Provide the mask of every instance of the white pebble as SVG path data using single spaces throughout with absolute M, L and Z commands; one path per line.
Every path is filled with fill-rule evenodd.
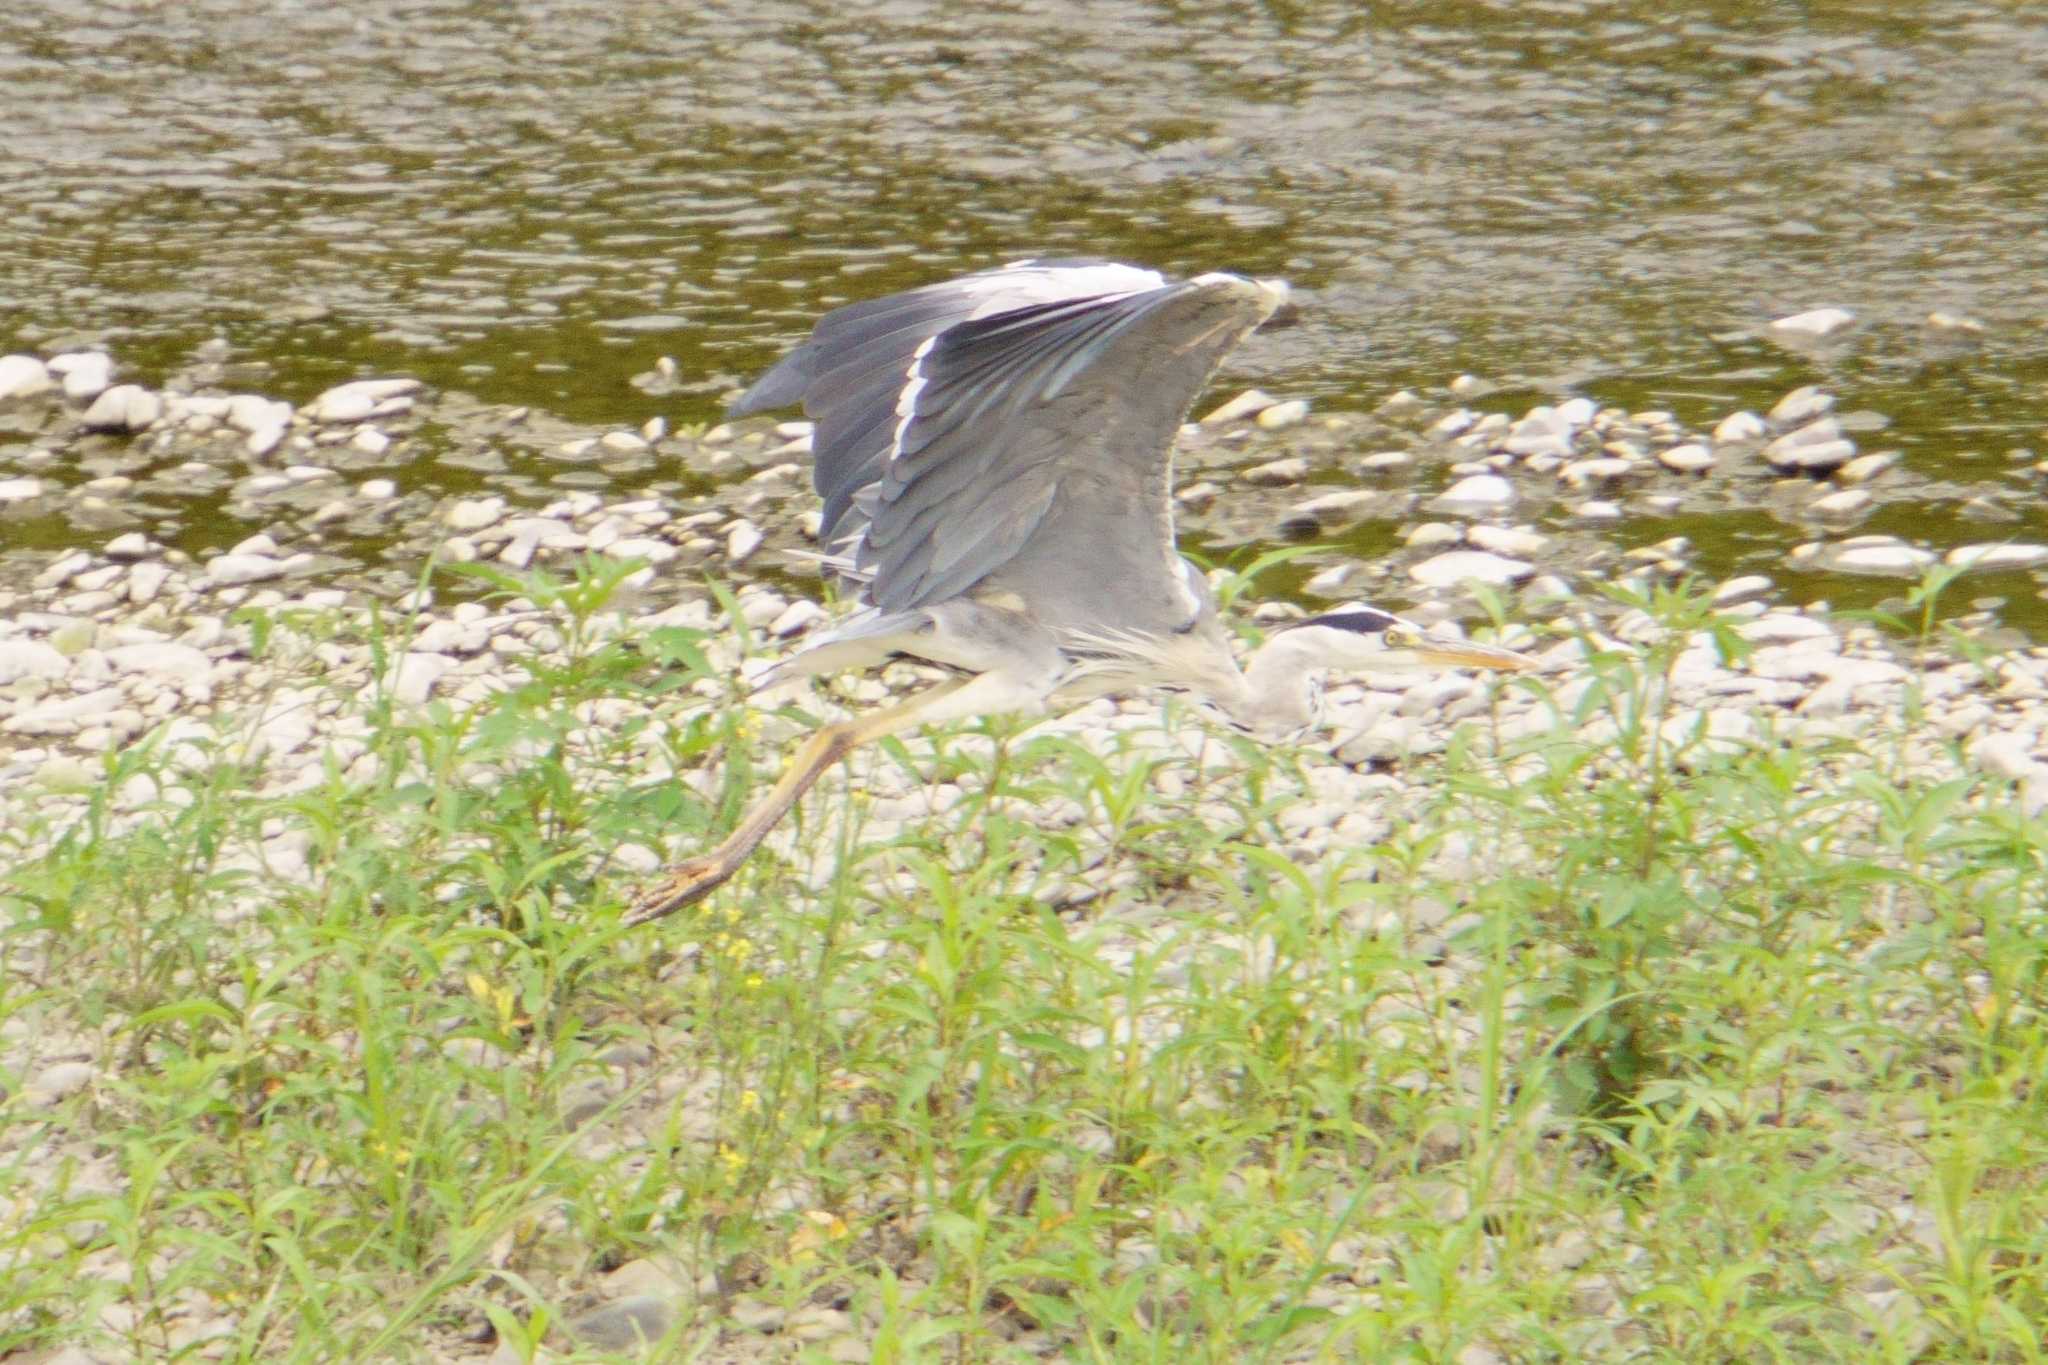
M 261 581 L 282 576 L 286 571 L 285 562 L 267 555 L 227 553 L 219 556 L 207 562 L 206 571 L 208 581 L 217 586 L 231 586 Z
M 44 1068 L 28 1081 L 23 1090 L 23 1100 L 32 1108 L 48 1108 L 85 1089 L 98 1074 L 90 1062 L 68 1061 L 53 1064 Z
M 1659 463 L 1672 470 L 1683 473 L 1701 473 L 1715 465 L 1715 458 L 1705 445 L 1694 443 L 1687 443 L 1661 451 L 1657 456 Z
M 1541 552 L 1550 545 L 1549 537 L 1526 529 L 1507 528 L 1484 524 L 1470 526 L 1465 535 L 1466 541 L 1478 549 L 1509 557 L 1530 556 Z
M 1411 566 L 1409 572 L 1416 581 L 1433 588 L 1451 588 L 1470 580 L 1493 585 L 1510 584 L 1533 575 L 1536 569 L 1529 563 L 1478 550 L 1458 550 L 1440 554 Z
M 422 387 L 420 380 L 406 378 L 355 381 L 330 388 L 317 397 L 307 410 L 312 421 L 323 423 L 348 423 L 391 411 L 393 402 L 415 392 Z M 395 409 L 401 411 L 409 404 L 409 400 Z
M 18 354 L 0 355 L 0 402 L 36 396 L 47 392 L 55 386 L 55 382 L 47 366 L 37 357 Z
M 502 518 L 506 505 L 503 498 L 493 496 L 479 499 L 462 499 L 451 505 L 443 514 L 443 523 L 452 530 L 459 532 L 476 531 L 492 525 Z
M 1854 515 L 1867 509 L 1875 500 L 1870 493 L 1861 489 L 1845 489 L 1815 498 L 1809 505 L 1809 511 L 1820 516 L 1841 517 Z
M 1311 407 L 1307 401 L 1297 399 L 1274 404 L 1259 411 L 1254 421 L 1256 425 L 1266 430 L 1281 430 L 1299 424 L 1305 420 Z
M 1506 479 L 1497 475 L 1474 475 L 1460 480 L 1428 504 L 1431 510 L 1454 512 L 1487 512 L 1510 506 L 1517 496 L 1513 485 Z
M 2048 562 L 2048 546 L 2021 543 L 1971 544 L 1953 548 L 1943 559 L 1946 564 L 1965 568 L 1991 570 L 2032 568 Z
M 81 403 L 95 397 L 110 385 L 112 372 L 112 359 L 103 352 L 73 352 L 52 357 L 47 367 L 50 372 L 61 376 L 63 390 L 67 399 Z
M 766 539 L 758 526 L 742 518 L 733 524 L 727 533 L 726 556 L 730 562 L 736 564 L 743 563 L 757 551 Z
M 1298 457 L 1290 457 L 1260 464 L 1244 470 L 1240 476 L 1243 482 L 1256 486 L 1265 487 L 1288 486 L 1302 482 L 1309 474 L 1309 466 L 1306 460 Z
M 69 659 L 60 651 L 44 641 L 20 639 L 0 639 L 0 687 L 25 677 L 52 679 L 63 677 L 69 668 Z
M 1214 409 L 1200 419 L 1200 425 L 1217 425 L 1253 416 L 1276 403 L 1276 399 L 1260 390 L 1251 389 L 1243 392 Z
M 1843 309 L 1827 307 L 1807 311 L 1773 320 L 1770 326 L 1774 331 L 1786 335 L 1817 338 L 1827 336 L 1855 322 L 1855 314 Z
M 1827 413 L 1834 407 L 1835 398 L 1817 386 L 1807 385 L 1788 392 L 1770 411 L 1768 420 L 1781 426 L 1790 426 L 1802 424 Z
M 160 395 L 139 385 L 123 384 L 106 388 L 95 398 L 82 417 L 82 423 L 88 430 L 113 432 L 122 431 L 135 432 L 145 430 L 163 416 L 164 404 Z
M 230 426 L 245 433 L 252 434 L 275 427 L 281 428 L 289 424 L 293 415 L 293 407 L 288 403 L 253 394 L 232 395 L 225 400 L 225 419 Z M 194 402 L 188 398 L 187 404 Z
M 1757 414 L 1745 410 L 1734 413 L 1723 419 L 1713 430 L 1713 440 L 1717 443 L 1726 444 L 1754 440 L 1767 434 L 1768 426 Z

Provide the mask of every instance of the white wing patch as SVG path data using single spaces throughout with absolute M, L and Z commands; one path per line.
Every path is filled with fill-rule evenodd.
M 1180 589 L 1187 618 L 1191 621 L 1198 615 L 1206 599 L 1206 583 L 1201 576 L 1201 570 L 1191 561 L 1169 549 L 1169 557 L 1173 569 L 1177 570 L 1176 581 Z M 1167 544 L 1172 544 L 1170 532 Z
M 959 281 L 960 286 L 972 292 L 987 295 L 970 316 L 970 321 L 1019 308 L 1093 296 L 1128 295 L 1166 286 L 1166 277 L 1157 271 L 1115 263 L 1080 265 L 1051 265 L 1029 258 Z

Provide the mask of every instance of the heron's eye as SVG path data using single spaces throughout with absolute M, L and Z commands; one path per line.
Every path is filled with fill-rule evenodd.
M 1388 627 L 1383 633 L 1383 638 L 1387 647 L 1395 649 L 1405 649 L 1419 645 L 1421 637 L 1419 632 L 1407 626 L 1397 625 Z

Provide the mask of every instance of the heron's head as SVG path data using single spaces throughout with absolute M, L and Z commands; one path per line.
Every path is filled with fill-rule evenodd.
M 1330 671 L 1376 675 L 1470 668 L 1500 671 L 1527 671 L 1539 666 L 1528 656 L 1435 631 L 1373 606 L 1356 604 L 1286 625 L 1273 632 L 1253 655 L 1244 676 L 1244 689 L 1225 706 L 1243 727 L 1266 738 L 1299 738 L 1322 724 L 1322 676 Z
M 1288 653 L 1311 668 L 1372 673 L 1399 673 L 1462 668 L 1512 672 L 1536 670 L 1538 663 L 1527 655 L 1429 629 L 1387 611 L 1360 602 L 1287 625 L 1278 637 L 1294 642 Z

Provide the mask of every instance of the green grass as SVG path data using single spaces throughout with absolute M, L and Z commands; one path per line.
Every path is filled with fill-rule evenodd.
M 517 580 L 560 623 L 564 649 L 476 708 L 405 710 L 314 665 L 318 645 L 359 632 L 394 650 L 410 623 L 283 615 L 245 623 L 276 676 L 363 715 L 357 739 L 297 790 L 260 795 L 241 745 L 263 714 L 238 708 L 204 745 L 165 739 L 124 752 L 68 803 L 17 790 L 0 817 L 0 1085 L 0 1353 L 76 1343 L 109 1359 L 421 1360 L 489 1354 L 488 1331 L 556 1359 L 615 1360 L 567 1328 L 602 1299 L 681 1286 L 660 1359 L 1580 1361 L 2037 1361 L 2047 1308 L 2048 827 L 1999 782 L 1919 768 L 1942 753 L 1912 708 L 1850 739 L 1690 739 L 1665 685 L 1687 634 L 1727 630 L 1683 593 L 1638 603 L 1675 630 L 1668 643 L 1598 655 L 1551 727 L 1513 739 L 1487 714 L 1465 721 L 1444 757 L 1407 765 L 1418 796 L 1379 808 L 1390 835 L 1297 859 L 1289 825 L 1328 759 L 1136 730 L 1112 753 L 1001 723 L 887 746 L 881 765 L 960 785 L 953 809 L 889 834 L 872 803 L 835 783 L 804 806 L 798 846 L 834 877 L 766 855 L 697 911 L 633 933 L 615 924 L 637 881 L 622 850 L 696 847 L 775 769 L 775 721 L 749 721 L 693 631 L 621 636 L 605 623 L 616 574 L 594 568 L 572 583 Z M 42 1066 L 85 1057 L 93 1083 L 53 1103 L 32 1090 Z M 671 767 L 723 774 L 699 789 L 665 780 Z

